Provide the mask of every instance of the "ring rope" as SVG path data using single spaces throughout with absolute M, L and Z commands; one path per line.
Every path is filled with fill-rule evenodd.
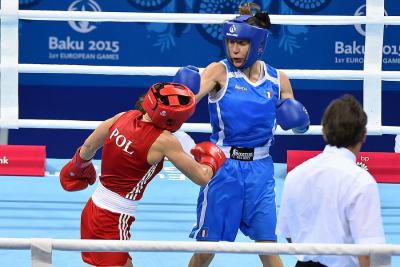
M 180 67 L 156 67 L 128 66 L 106 66 L 84 65 L 67 65 L 45 64 L 19 64 L 19 73 L 47 73 L 70 74 L 89 74 L 112 75 L 137 75 L 160 76 L 173 76 Z M 362 70 L 344 70 L 294 69 L 281 69 L 292 79 L 304 79 L 327 80 L 362 80 L 370 74 Z M 400 71 L 374 71 L 374 74 L 380 76 L 382 80 L 389 81 L 400 81 Z M 198 68 L 201 71 L 205 68 Z
M 227 14 L 171 13 L 151 13 L 129 12 L 101 12 L 79 11 L 62 11 L 40 10 L 19 10 L 18 15 L 19 19 L 30 20 L 65 21 L 76 20 L 74 21 L 121 22 L 149 22 L 172 23 L 212 24 L 217 24 L 222 23 L 226 20 L 234 18 L 237 14 Z M 366 24 L 400 25 L 400 16 L 383 16 L 379 18 L 371 18 L 367 16 L 349 16 L 327 15 L 270 15 L 271 21 L 274 24 L 297 25 L 343 25 Z
M 209 252 L 270 255 L 278 255 L 280 254 L 293 255 L 303 254 L 308 255 L 357 255 L 355 256 L 367 255 L 371 256 L 371 267 L 382 267 L 391 266 L 391 255 L 400 255 L 400 245 L 380 244 L 381 245 L 363 244 L 294 244 L 272 243 L 218 242 L 198 242 L 176 241 L 139 241 L 117 240 L 83 240 L 61 239 L 39 238 L 26 239 L 20 238 L 0 238 L 0 249 L 8 249 L 31 250 L 32 267 L 52 266 L 52 250 L 71 251 L 123 251 L 128 252 L 133 251 L 140 252 Z
M 102 121 L 90 121 L 68 120 L 50 120 L 28 119 L 18 119 L 18 128 L 29 128 L 52 129 L 71 129 L 92 130 L 96 128 Z M 400 127 L 394 126 L 383 126 L 371 127 L 367 126 L 367 135 L 374 135 L 391 134 L 393 135 L 400 134 Z M 187 132 L 211 133 L 211 125 L 208 123 L 184 123 L 180 129 L 181 130 Z M 318 125 L 312 125 L 308 131 L 301 135 L 322 135 L 322 126 Z M 295 135 L 291 130 L 285 131 L 279 127 L 278 125 L 274 135 Z M 0 124 L 7 123 L 0 120 Z
M 155 251 L 184 252 L 215 252 L 230 253 L 253 254 L 271 254 L 275 255 L 279 254 L 292 255 L 302 254 L 313 255 L 369 255 L 374 253 L 396 255 L 400 255 L 400 245 L 386 244 L 316 244 L 309 243 L 307 244 L 267 243 L 233 242 L 202 242 L 180 241 L 142 241 L 120 240 L 91 240 L 69 239 L 52 239 L 44 238 L 52 243 L 52 250 L 71 251 L 140 251 L 144 252 Z M 30 249 L 32 243 L 36 240 L 44 240 L 41 238 L 0 238 L 0 248 L 5 249 Z

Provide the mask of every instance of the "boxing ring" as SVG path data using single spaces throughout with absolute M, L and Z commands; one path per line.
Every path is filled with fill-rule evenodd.
M 198 193 L 198 187 L 180 173 L 167 161 L 164 169 L 150 184 L 137 210 L 137 218 L 132 227 L 132 241 L 91 242 L 79 241 L 80 213 L 85 203 L 95 189 L 95 185 L 78 192 L 67 192 L 62 189 L 58 177 L 58 171 L 68 160 L 48 159 L 46 177 L 1 177 L 0 182 L 1 193 L 0 202 L 0 266 L 30 266 L 34 254 L 42 255 L 35 246 L 42 244 L 42 250 L 52 245 L 52 265 L 58 267 L 69 267 L 88 266 L 81 261 L 79 250 L 85 248 L 122 249 L 131 251 L 135 266 L 154 267 L 158 266 L 169 267 L 186 266 L 191 256 L 190 251 L 207 249 L 208 243 L 199 245 L 187 236 L 196 218 L 196 197 Z M 215 256 L 212 266 L 216 267 L 237 266 L 260 266 L 258 257 L 250 254 L 261 249 L 275 253 L 300 251 L 315 252 L 320 251 L 341 253 L 346 250 L 352 254 L 363 251 L 369 253 L 371 248 L 362 247 L 355 249 L 350 246 L 307 246 L 289 245 L 281 238 L 278 245 L 258 246 L 240 233 L 235 243 L 220 242 L 214 249 L 220 251 L 230 251 L 235 253 L 222 253 Z M 393 244 L 400 244 L 400 201 L 398 195 L 400 184 L 379 184 L 382 207 L 382 214 L 387 242 Z M 286 168 L 285 164 L 275 164 L 277 203 L 280 201 Z M 289 255 L 280 254 L 286 266 L 294 266 L 295 258 Z M 392 266 L 400 266 L 400 256 L 392 257 Z M 390 249 L 390 253 L 396 254 L 396 246 L 388 245 L 382 251 Z M 98 171 L 100 167 L 100 161 L 95 159 L 94 164 Z M 171 191 L 180 193 L 171 195 Z M 44 266 L 37 263 L 32 266 Z M 15 188 L 20 188 L 16 193 Z M 31 247 L 31 242 L 36 244 Z
M 15 265 L 16 257 L 14 251 L 21 250 L 31 254 L 31 260 L 27 254 L 27 261 L 32 261 L 32 266 L 52 266 L 53 260 L 55 266 L 77 266 L 82 263 L 72 260 L 72 256 L 79 259 L 79 251 L 134 251 L 133 256 L 134 262 L 140 266 L 160 266 L 147 252 L 154 252 L 168 251 L 171 255 L 166 258 L 174 261 L 175 252 L 208 251 L 241 254 L 275 254 L 286 255 L 303 254 L 372 255 L 373 266 L 400 266 L 399 258 L 390 256 L 400 255 L 400 245 L 376 245 L 286 244 L 282 239 L 280 244 L 255 244 L 241 237 L 234 243 L 192 242 L 186 237 L 195 219 L 195 198 L 198 189 L 176 173 L 172 176 L 176 186 L 190 199 L 171 199 L 165 203 L 153 202 L 154 195 L 168 187 L 169 174 L 174 173 L 174 167 L 168 166 L 154 182 L 154 190 L 150 189 L 143 200 L 143 213 L 138 212 L 138 220 L 133 225 L 133 237 L 135 241 L 101 241 L 79 240 L 79 213 L 94 187 L 83 192 L 69 193 L 62 191 L 57 178 L 59 169 L 66 162 L 49 160 L 47 165 L 49 171 L 43 179 L 24 177 L 2 177 L 0 184 L 4 190 L 10 189 L 2 197 L 0 209 L 6 211 L 3 220 L 10 220 L 9 224 L 2 225 L 0 243 L 0 262 L 2 266 Z M 20 119 L 18 112 L 18 73 L 55 73 L 84 74 L 173 76 L 179 67 L 139 67 L 103 66 L 23 64 L 18 63 L 18 20 L 30 20 L 126 22 L 199 23 L 218 24 L 236 15 L 205 14 L 99 12 L 18 10 L 18 1 L 1 0 L 1 31 L 0 124 L 3 129 L 34 128 L 61 129 L 93 129 L 101 122 L 93 121 Z M 272 24 L 300 25 L 343 25 L 366 24 L 364 70 L 310 70 L 290 69 L 284 70 L 290 79 L 341 80 L 363 80 L 363 103 L 369 119 L 368 128 L 368 135 L 400 134 L 400 127 L 382 125 L 381 118 L 382 96 L 382 81 L 400 81 L 400 71 L 382 71 L 383 34 L 385 25 L 400 25 L 400 16 L 384 16 L 384 0 L 366 0 L 366 16 L 319 16 L 297 15 L 271 15 Z M 400 203 L 393 200 L 399 188 L 395 185 L 379 185 L 382 198 L 383 215 L 388 243 L 400 243 Z M 209 133 L 211 129 L 209 124 L 187 123 L 182 126 L 183 131 Z M 284 166 L 277 165 L 277 187 L 278 203 L 285 173 Z M 140 229 L 149 221 L 155 224 L 168 225 L 172 228 L 163 231 Z M 321 125 L 312 125 L 306 134 L 321 135 Z M 51 211 L 57 214 L 53 217 L 37 217 L 34 213 L 35 209 L 44 213 Z M 154 261 L 153 265 L 140 265 L 141 253 L 146 251 L 143 262 Z M 23 189 L 18 196 L 11 188 L 19 184 Z M 258 264 L 258 257 L 254 257 L 254 263 L 244 262 L 241 266 L 253 266 Z M 289 135 L 293 133 L 277 128 L 276 135 Z M 153 219 L 145 214 L 165 214 L 163 218 Z M 231 261 L 230 256 L 224 258 L 224 263 L 230 260 L 233 266 L 238 260 Z M 183 253 L 188 255 L 184 260 L 183 266 L 187 264 L 190 253 Z M 165 207 L 174 208 L 167 213 L 163 213 Z M 285 263 L 294 262 L 292 258 L 285 258 Z M 42 235 L 49 230 L 54 232 L 49 235 Z M 65 217 L 61 213 L 70 213 L 70 217 Z M 225 266 L 215 262 L 212 266 Z M 63 223 L 58 222 L 60 217 L 65 219 Z M 21 216 L 21 210 L 29 213 Z M 76 197 L 76 201 L 65 201 Z M 149 240 L 170 240 L 168 241 L 147 241 Z M 176 259 L 170 266 L 176 266 Z M 61 230 L 72 235 L 66 236 Z M 161 260 L 163 267 L 168 265 Z

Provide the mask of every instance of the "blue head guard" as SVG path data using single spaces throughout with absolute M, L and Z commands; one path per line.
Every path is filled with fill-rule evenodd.
M 241 15 L 232 20 L 227 21 L 223 24 L 224 44 L 225 51 L 227 59 L 233 64 L 232 60 L 230 57 L 226 39 L 243 40 L 249 41 L 250 45 L 248 53 L 246 58 L 243 64 L 238 68 L 243 69 L 250 67 L 256 60 L 261 58 L 264 52 L 269 31 L 266 29 L 262 28 L 246 23 L 246 20 L 250 18 L 250 15 Z

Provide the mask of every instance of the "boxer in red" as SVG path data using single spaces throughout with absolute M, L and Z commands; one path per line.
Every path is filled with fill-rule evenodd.
M 184 151 L 178 140 L 172 133 L 179 129 L 184 122 L 192 115 L 195 109 L 195 98 L 190 88 L 198 89 L 200 80 L 197 72 L 189 68 L 181 68 L 177 74 L 178 78 L 184 77 L 186 86 L 180 83 L 158 83 L 152 86 L 144 98 L 142 105 L 145 113 L 136 110 L 120 113 L 100 124 L 77 151 L 73 158 L 62 169 L 60 175 L 61 184 L 65 190 L 70 191 L 82 190 L 96 181 L 96 172 L 92 163 L 91 159 L 99 148 L 103 146 L 100 181 L 95 191 L 83 210 L 81 218 L 81 239 L 92 239 L 130 240 L 130 227 L 135 219 L 134 212 L 148 184 L 162 168 L 165 156 L 185 175 L 195 183 L 199 185 L 206 185 L 211 178 L 225 161 L 225 155 L 217 146 L 210 142 L 204 142 L 196 145 L 191 151 L 194 159 Z M 133 266 L 131 258 L 127 252 L 82 252 L 83 261 L 94 266 Z

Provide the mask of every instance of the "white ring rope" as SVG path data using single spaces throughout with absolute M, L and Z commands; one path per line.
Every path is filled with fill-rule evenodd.
M 171 23 L 211 24 L 217 24 L 222 23 L 226 20 L 234 18 L 237 14 L 209 14 L 187 13 L 146 13 L 124 12 L 101 12 L 79 11 L 58 11 L 36 10 L 21 10 L 17 13 L 20 19 L 31 20 L 66 21 L 86 21 L 119 22 L 148 22 Z M 343 25 L 366 24 L 375 24 L 400 25 L 400 16 L 387 16 L 380 19 L 374 19 L 367 16 L 346 16 L 324 15 L 270 15 L 272 24 L 297 25 Z
M 71 251 L 123 251 L 128 252 L 132 251 L 141 252 L 213 252 L 226 253 L 276 255 L 282 254 L 291 255 L 353 255 L 358 256 L 363 255 L 367 255 L 371 256 L 371 267 L 385 266 L 390 266 L 391 259 L 391 255 L 400 255 L 400 245 L 396 245 L 382 244 L 378 245 L 368 244 L 294 244 L 272 243 L 216 242 L 196 242 L 174 241 L 137 241 L 115 240 L 83 240 L 61 239 L 37 238 L 28 239 L 16 238 L 0 238 L 0 248 L 4 249 L 31 250 L 33 267 L 40 266 L 51 266 L 52 258 L 52 250 Z
M 53 250 L 70 251 L 138 251 L 147 252 L 154 251 L 185 252 L 215 252 L 230 253 L 253 254 L 272 254 L 276 255 L 280 254 L 291 255 L 305 254 L 310 255 L 368 255 L 376 253 L 381 253 L 395 255 L 400 255 L 400 245 L 382 244 L 295 244 L 273 243 L 228 242 L 202 242 L 180 241 L 141 241 L 119 240 L 92 240 L 58 239 L 46 239 L 51 242 Z M 16 250 L 30 249 L 33 240 L 43 240 L 39 238 L 28 239 L 24 238 L 0 238 L 0 248 L 5 249 L 18 249 Z
M 19 128 L 29 128 L 52 129 L 73 129 L 92 130 L 96 128 L 102 121 L 89 121 L 67 120 L 47 120 L 25 119 L 19 119 Z M 211 133 L 211 125 L 208 123 L 184 123 L 180 129 L 186 132 Z M 367 127 L 368 135 L 396 134 L 400 133 L 400 127 L 392 126 L 382 126 L 380 127 Z M 315 126 L 310 126 L 310 128 L 307 132 L 301 135 L 322 135 L 322 126 L 318 125 L 313 125 Z M 278 126 L 275 133 L 277 135 L 295 135 L 291 130 L 285 131 Z
M 104 66 L 82 65 L 67 65 L 45 64 L 19 64 L 19 73 L 48 73 L 71 74 L 89 74 L 112 75 L 135 75 L 158 76 L 173 76 L 180 67 L 164 67 L 118 66 Z M 290 79 L 301 79 L 324 80 L 363 80 L 368 74 L 361 70 L 330 70 L 296 69 L 281 69 L 287 74 Z M 400 71 L 376 71 L 383 81 L 400 81 Z M 198 69 L 202 71 L 203 67 Z

